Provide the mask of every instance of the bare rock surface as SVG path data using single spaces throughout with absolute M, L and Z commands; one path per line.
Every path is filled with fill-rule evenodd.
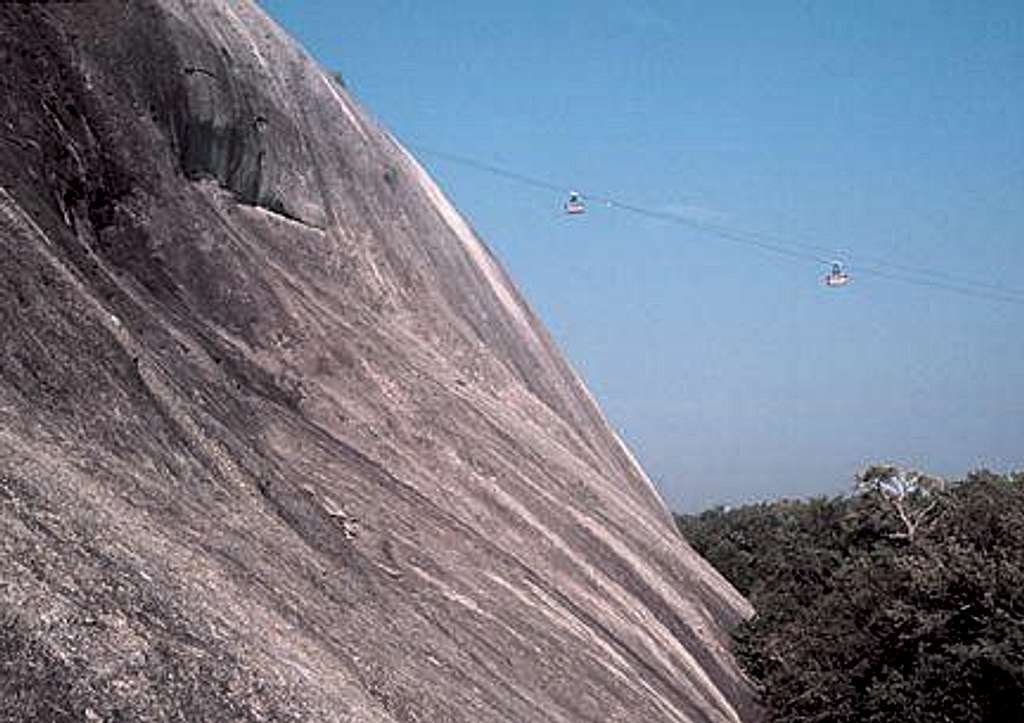
M 678 537 L 659 497 L 498 263 L 413 158 L 355 104 L 344 90 L 249 0 L 106 0 L 102 2 L 0 3 L 0 720 L 79 721 L 738 721 L 754 717 L 750 692 L 725 648 L 727 628 L 751 612 L 746 602 Z

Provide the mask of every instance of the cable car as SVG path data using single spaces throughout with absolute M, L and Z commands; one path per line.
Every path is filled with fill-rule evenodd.
M 565 212 L 570 215 L 577 215 L 585 212 L 585 206 L 579 193 L 574 191 L 569 194 L 568 200 L 567 200 L 564 205 Z
M 845 285 L 849 282 L 850 278 L 849 274 L 844 271 L 841 263 L 837 261 L 833 263 L 830 271 L 823 279 L 824 285 L 828 287 L 840 287 Z

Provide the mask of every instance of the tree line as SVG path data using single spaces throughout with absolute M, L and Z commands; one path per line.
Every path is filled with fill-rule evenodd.
M 752 602 L 757 614 L 734 632 L 734 651 L 741 666 L 757 687 L 770 721 L 901 722 L 926 721 L 1016 723 L 1024 722 L 1024 474 L 996 474 L 983 470 L 951 483 L 920 473 L 880 464 L 863 471 L 852 494 L 828 498 L 775 501 L 676 517 L 685 538 Z

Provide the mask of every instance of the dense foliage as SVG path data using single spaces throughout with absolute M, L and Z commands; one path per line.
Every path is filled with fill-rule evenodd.
M 872 467 L 863 474 L 856 494 L 837 498 L 773 502 L 676 518 L 686 539 L 751 600 L 758 614 L 736 632 L 736 653 L 745 670 L 759 686 L 771 720 L 858 722 L 883 721 L 1024 722 L 1024 475 L 1002 476 L 980 471 L 953 485 L 891 467 Z

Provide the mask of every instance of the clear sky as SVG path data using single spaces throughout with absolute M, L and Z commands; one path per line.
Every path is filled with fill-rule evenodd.
M 454 153 L 565 186 L 724 227 L 775 235 L 781 243 L 821 245 L 846 259 L 854 281 L 843 289 L 826 289 L 818 281 L 826 269 L 813 260 L 780 257 L 677 224 L 592 205 L 583 217 L 564 218 L 559 195 L 425 154 L 418 154 L 512 275 L 675 509 L 693 511 L 715 504 L 845 491 L 863 463 L 888 460 L 951 476 L 982 465 L 998 470 L 1024 468 L 1024 291 L 1010 304 L 857 272 L 865 258 L 929 269 L 1024 290 L 1024 2 L 1017 0 L 688 1 L 581 2 L 576 0 L 338 2 L 334 0 L 262 0 L 261 4 L 328 68 L 341 71 L 355 97 L 404 143 Z

